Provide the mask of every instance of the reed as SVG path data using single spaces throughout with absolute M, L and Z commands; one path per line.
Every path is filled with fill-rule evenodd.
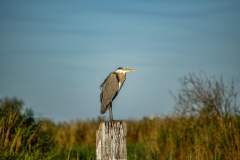
M 11 99 L 5 98 L 3 102 L 1 102 L 0 107 L 0 159 L 22 159 L 24 158 L 38 155 L 40 157 L 44 156 L 44 153 L 48 152 L 54 145 L 54 141 L 53 137 L 48 135 L 45 131 L 42 130 L 40 121 L 37 121 L 34 117 L 33 111 L 31 109 L 27 109 L 23 112 L 22 109 L 23 102 L 15 98 Z
M 128 159 L 135 160 L 200 160 L 204 159 L 215 160 L 236 160 L 240 159 L 240 109 L 236 102 L 237 93 L 233 90 L 237 84 L 230 80 L 226 86 L 222 78 L 218 80 L 214 77 L 204 79 L 197 77 L 194 73 L 181 79 L 182 86 L 178 96 L 174 96 L 176 103 L 176 107 L 172 115 L 152 118 L 145 117 L 140 120 L 128 120 L 127 139 L 127 143 Z M 95 160 L 96 131 L 100 122 L 105 120 L 101 116 L 96 120 L 74 120 L 70 122 L 62 122 L 57 124 L 47 119 L 36 119 L 32 110 L 26 109 L 24 112 L 22 108 L 23 102 L 16 99 L 10 99 L 6 98 L 0 104 L 0 159 L 60 159 Z
M 184 117 L 173 115 L 172 116 L 158 117 L 151 119 L 146 117 L 141 120 L 128 120 L 128 134 L 127 139 L 128 159 L 154 159 L 158 160 L 175 159 L 208 159 L 212 160 L 229 159 L 240 159 L 240 115 L 236 115 L 213 117 L 208 115 Z M 19 108 L 9 107 L 5 108 L 5 106 L 10 104 L 9 100 L 1 104 L 0 119 L 0 153 L 0 159 L 32 159 L 33 157 L 39 159 L 68 159 L 95 159 L 95 136 L 99 123 L 104 119 L 82 121 L 78 120 L 56 124 L 49 120 L 45 119 L 38 121 L 32 117 L 30 111 L 23 113 L 19 112 Z
M 130 120 L 128 122 L 128 127 L 127 146 L 129 159 L 197 159 L 195 160 L 202 159 L 240 159 L 240 136 L 239 132 L 240 128 L 240 117 L 236 115 L 227 118 L 221 117 L 217 119 L 212 119 L 209 117 L 192 117 L 186 118 L 171 116 L 152 119 L 144 118 L 138 121 Z M 99 123 L 93 119 L 89 121 L 73 121 L 70 123 L 66 123 L 55 125 L 56 129 L 55 137 L 59 147 L 64 148 L 67 155 L 67 149 L 72 143 L 72 156 L 76 158 L 77 154 L 86 157 L 95 156 L 95 132 Z

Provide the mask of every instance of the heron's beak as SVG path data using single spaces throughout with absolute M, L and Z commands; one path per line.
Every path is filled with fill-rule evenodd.
M 134 69 L 125 69 L 125 72 L 133 72 L 137 70 Z

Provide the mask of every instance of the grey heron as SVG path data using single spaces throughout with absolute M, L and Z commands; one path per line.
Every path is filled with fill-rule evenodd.
M 110 73 L 108 76 L 100 86 L 101 91 L 100 96 L 100 100 L 101 104 L 100 113 L 103 114 L 105 113 L 108 108 L 109 110 L 109 112 L 110 120 L 113 121 L 112 107 L 112 103 L 114 99 L 115 99 L 122 87 L 126 79 L 126 72 L 130 72 L 137 71 L 134 69 L 129 69 L 120 67 L 115 70 L 115 71 Z

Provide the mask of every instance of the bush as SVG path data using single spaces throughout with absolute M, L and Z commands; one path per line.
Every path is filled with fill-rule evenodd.
M 228 82 L 224 82 L 223 77 L 218 78 L 218 79 L 213 76 L 209 78 L 202 72 L 197 75 L 191 72 L 189 75 L 179 79 L 181 86 L 178 96 L 173 96 L 175 100 L 176 104 L 175 113 L 179 116 L 209 116 L 213 118 L 222 117 L 226 118 L 230 116 L 239 115 L 239 106 L 236 102 L 236 98 L 238 93 L 235 90 L 236 83 L 234 79 L 232 79 Z
M 54 145 L 54 142 L 52 136 L 43 131 L 41 127 L 41 122 L 34 117 L 34 112 L 30 109 L 25 109 L 23 112 L 23 101 L 13 98 L 14 99 L 5 98 L 0 104 L 0 159 L 17 159 L 33 155 L 36 157 L 37 152 L 38 154 L 38 158 L 44 157 L 44 153 L 48 152 Z

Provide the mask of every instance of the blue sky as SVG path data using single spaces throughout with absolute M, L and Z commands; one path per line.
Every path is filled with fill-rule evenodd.
M 50 118 L 55 121 L 68 121 L 75 119 L 97 118 L 100 114 L 100 104 L 99 99 L 100 85 L 107 76 L 118 67 L 135 68 L 137 72 L 127 73 L 127 79 L 120 93 L 113 103 L 113 109 L 114 119 L 142 118 L 144 116 L 170 114 L 174 105 L 173 99 L 169 92 L 177 93 L 177 89 L 181 87 L 177 79 L 192 72 L 196 73 L 201 69 L 208 75 L 220 76 L 222 74 L 226 80 L 232 77 L 240 80 L 240 1 L 217 1 L 213 0 L 203 1 L 125 1 L 9 1 L 1 2 L 0 9 L 0 97 L 16 97 L 25 101 L 25 107 L 31 107 L 38 116 Z M 108 120 L 108 112 L 104 115 Z M 239 84 L 236 89 L 240 89 Z

